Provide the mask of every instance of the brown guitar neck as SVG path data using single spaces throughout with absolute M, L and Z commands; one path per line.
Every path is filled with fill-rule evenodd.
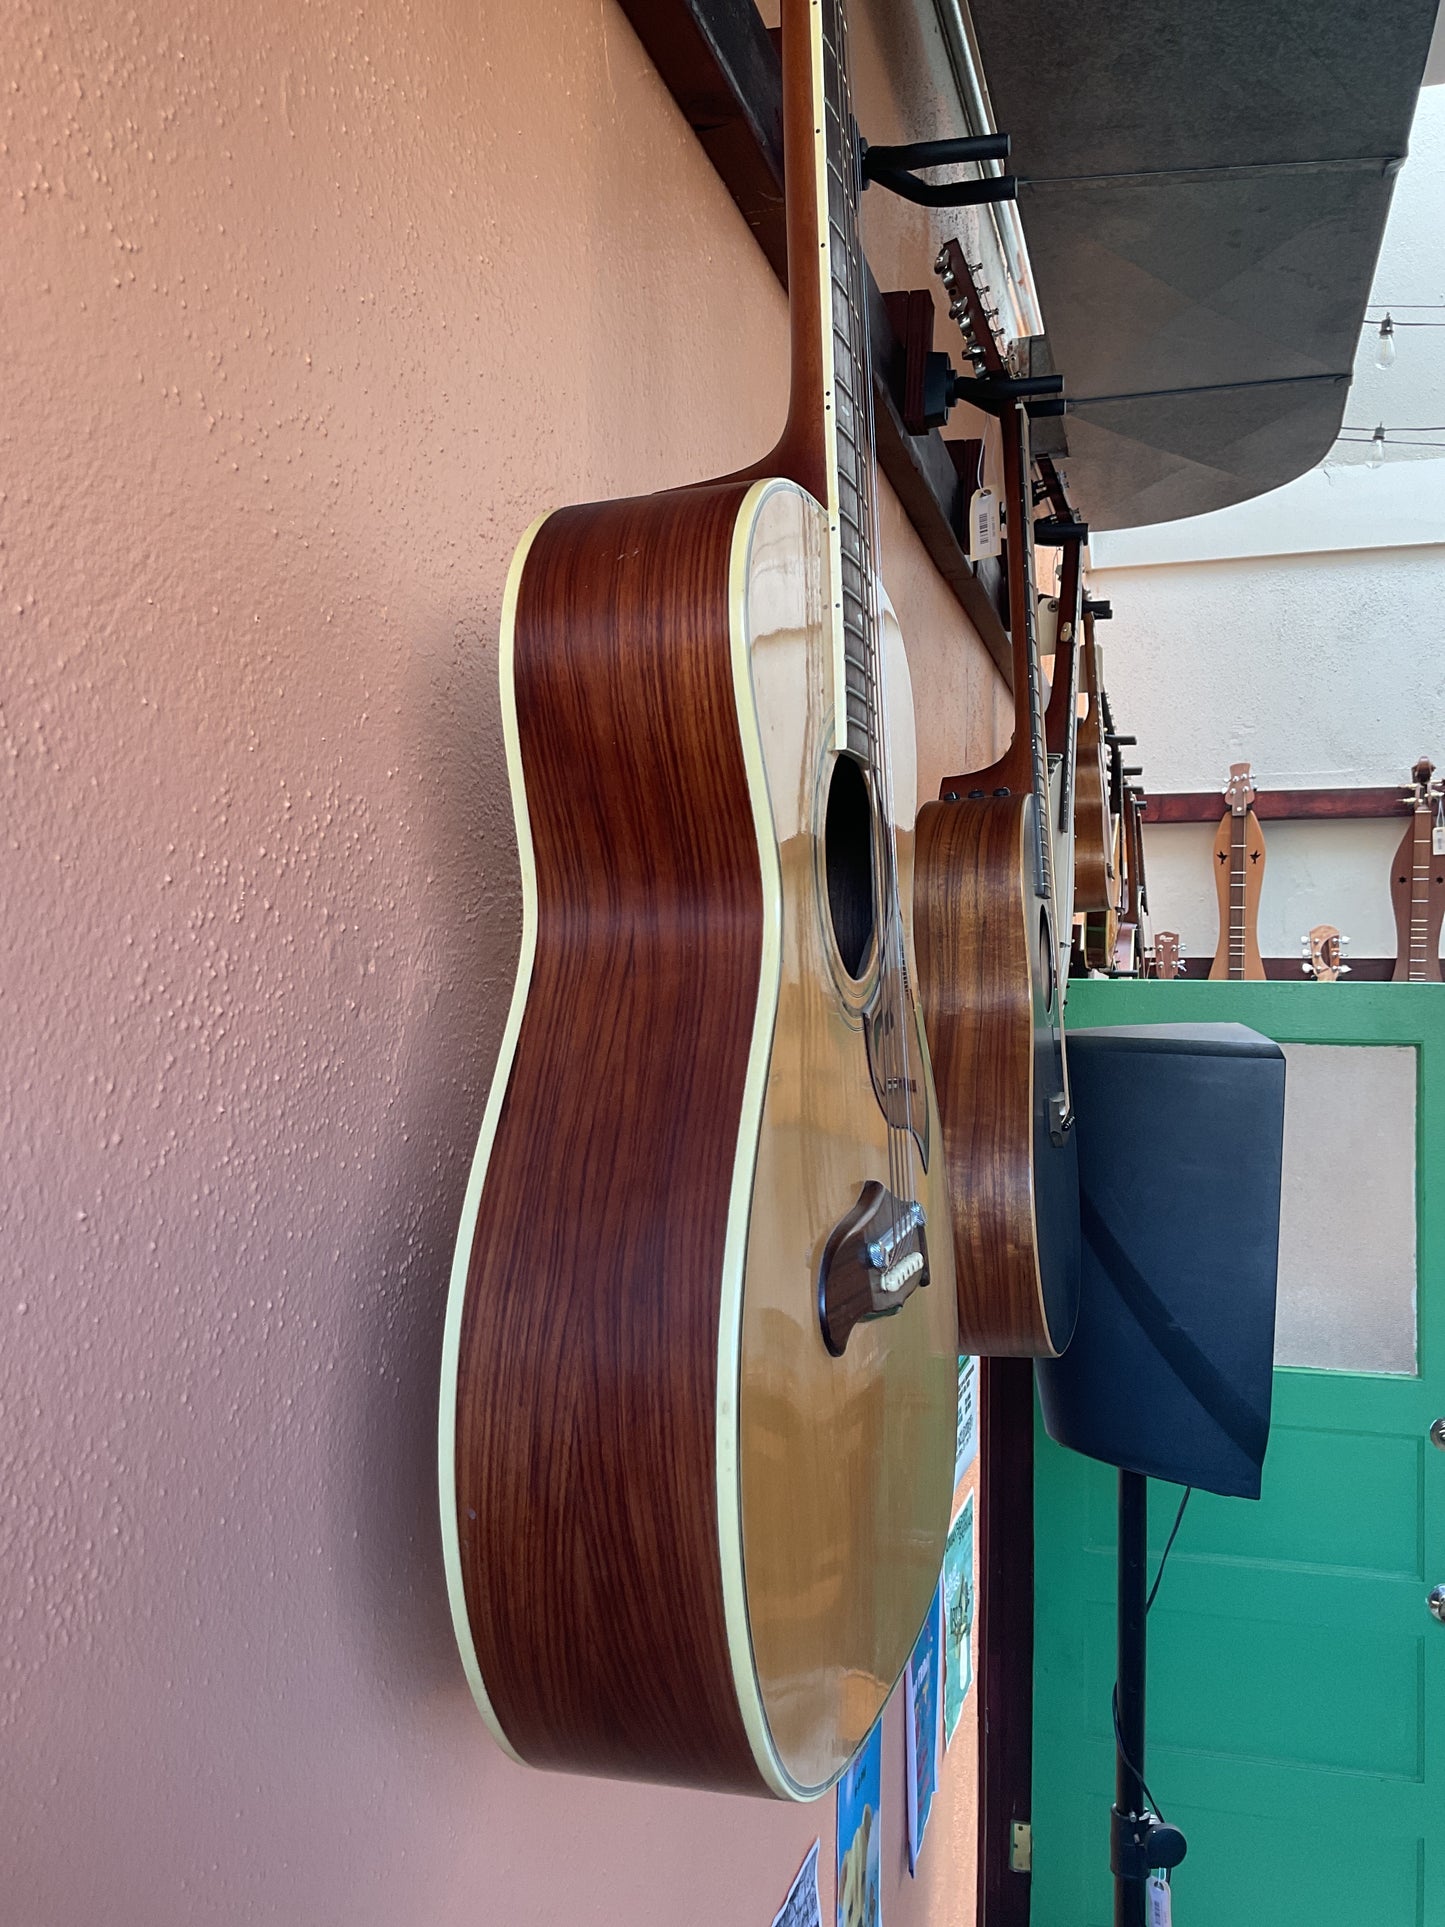
M 1440 939 L 1445 913 L 1445 853 L 1434 853 L 1434 832 L 1440 804 L 1439 793 L 1429 790 L 1428 765 L 1419 766 L 1427 772 L 1412 813 L 1411 821 L 1397 853 L 1391 881 L 1397 928 L 1398 949 L 1394 977 L 1396 981 L 1441 982 Z

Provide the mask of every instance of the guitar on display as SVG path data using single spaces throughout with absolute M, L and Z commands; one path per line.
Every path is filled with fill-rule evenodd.
M 1350 972 L 1350 966 L 1343 961 L 1344 951 L 1349 941 L 1333 925 L 1315 925 L 1301 941 L 1306 954 L 1301 965 L 1302 972 L 1319 982 L 1334 982 Z
M 1395 856 L 1391 874 L 1391 895 L 1397 934 L 1397 955 L 1392 981 L 1441 982 L 1440 941 L 1445 909 L 1445 784 L 1434 776 L 1434 766 L 1423 757 L 1415 765 L 1403 800 L 1411 811 L 1410 821 Z
M 1066 1002 L 1073 938 L 1075 875 L 1074 853 L 1077 776 L 1078 703 L 1081 654 L 1078 643 L 1081 608 L 1082 541 L 1072 540 L 1062 543 L 1058 591 L 1041 605 L 1041 652 L 1053 655 L 1044 729 L 1048 766 L 1056 896 L 1055 917 L 1061 994 Z M 1036 460 L 1042 490 L 1060 523 L 1077 520 L 1061 477 L 1049 456 Z
M 1069 1341 L 1077 1313 L 1079 1278 L 1077 1155 L 1064 1036 L 1052 817 L 1033 583 L 1031 465 L 1028 416 L 1021 402 L 1004 402 L 1001 410 L 1014 720 L 1012 743 L 996 763 L 945 779 L 940 799 L 919 809 L 916 834 L 914 914 L 920 990 L 934 1066 L 951 1199 L 961 1345 L 965 1351 L 994 1355 L 1057 1354 Z M 940 256 L 940 273 L 983 374 L 1006 378 L 1007 367 L 974 276 L 955 241 Z
M 1258 943 L 1258 911 L 1265 856 L 1264 836 L 1253 808 L 1255 792 L 1248 763 L 1232 765 L 1229 781 L 1223 791 L 1228 807 L 1214 839 L 1214 868 L 1219 907 L 1219 938 L 1209 975 L 1211 980 L 1264 980 L 1265 974 Z
M 503 1748 L 535 1766 L 807 1800 L 833 1784 L 889 1699 L 934 1596 L 952 1501 L 959 1343 L 944 1138 L 912 983 L 915 778 L 912 705 L 901 635 L 880 584 L 865 272 L 856 225 L 861 169 L 840 0 L 783 0 L 782 39 L 793 392 L 781 443 L 758 467 L 702 487 L 554 511 L 525 535 L 507 578 L 501 641 L 502 712 L 523 887 L 522 958 L 462 1213 L 446 1321 L 439 1451 L 443 1547 L 456 1639 L 476 1703 Z
M 1100 649 L 1095 633 L 1095 608 L 1087 598 L 1083 603 L 1081 681 L 1086 707 L 1077 727 L 1077 785 L 1074 855 L 1075 874 L 1074 909 L 1084 913 L 1081 949 L 1086 968 L 1104 970 L 1112 961 L 1117 932 L 1119 901 L 1119 841 L 1113 806 L 1113 764 L 1119 759 L 1109 743 L 1104 709 Z

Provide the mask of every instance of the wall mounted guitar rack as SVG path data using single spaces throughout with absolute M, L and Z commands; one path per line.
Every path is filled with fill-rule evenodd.
M 876 185 L 917 205 L 932 207 L 957 207 L 1017 199 L 1018 177 L 1011 175 L 988 176 L 974 181 L 934 184 L 920 180 L 913 170 L 1008 158 L 1011 142 L 1007 134 L 991 134 L 888 146 L 870 145 L 860 138 L 862 186 Z

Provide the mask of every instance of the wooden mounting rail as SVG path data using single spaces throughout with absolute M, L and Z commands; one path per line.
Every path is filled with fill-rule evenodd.
M 621 0 L 622 8 L 664 82 L 738 206 L 779 280 L 786 286 L 786 240 L 783 193 L 781 68 L 777 49 L 752 0 Z M 876 459 L 929 555 L 980 636 L 1005 682 L 1012 685 L 1009 638 L 988 590 L 971 565 L 957 535 L 967 504 L 955 465 L 937 431 L 915 438 L 903 427 L 903 356 L 872 274 L 865 265 L 875 393 Z
M 1276 790 L 1258 789 L 1253 807 L 1259 820 L 1346 820 L 1401 816 L 1406 807 L 1400 785 L 1383 787 L 1292 788 Z M 1227 807 L 1219 790 L 1196 792 L 1150 792 L 1147 822 L 1149 828 L 1161 823 L 1218 823 Z

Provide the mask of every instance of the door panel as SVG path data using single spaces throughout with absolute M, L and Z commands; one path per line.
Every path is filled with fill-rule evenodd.
M 1445 1454 L 1428 1443 L 1429 1426 L 1445 1406 L 1445 986 L 1143 983 L 1091 980 L 1070 987 L 1070 1024 L 1239 1021 L 1285 1043 L 1385 1048 L 1360 1082 L 1399 1110 L 1401 1048 L 1413 1052 L 1417 1081 L 1413 1168 L 1416 1359 L 1400 1347 L 1412 1228 L 1380 1259 L 1395 1319 L 1390 1364 L 1419 1364 L 1416 1377 L 1335 1369 L 1276 1369 L 1272 1435 L 1258 1504 L 1195 1493 L 1150 1621 L 1147 1776 L 1166 1817 L 1185 1828 L 1190 1854 L 1174 1878 L 1176 1918 L 1192 1927 L 1230 1927 L 1255 1918 L 1277 1927 L 1445 1927 L 1445 1629 L 1426 1610 L 1429 1587 L 1445 1580 Z M 1054 1446 L 1040 1434 L 1036 1486 L 1036 1635 L 1033 1918 L 1038 1927 L 1109 1927 L 1108 1818 L 1113 1786 L 1114 1472 Z M 1355 1238 L 1335 1302 L 1357 1319 L 1371 1292 L 1377 1241 Z M 1179 1488 L 1151 1485 L 1151 1574 L 1174 1517 Z M 1361 1161 L 1353 1181 L 1364 1211 L 1379 1193 Z M 1345 1180 L 1336 1130 L 1333 1184 Z

